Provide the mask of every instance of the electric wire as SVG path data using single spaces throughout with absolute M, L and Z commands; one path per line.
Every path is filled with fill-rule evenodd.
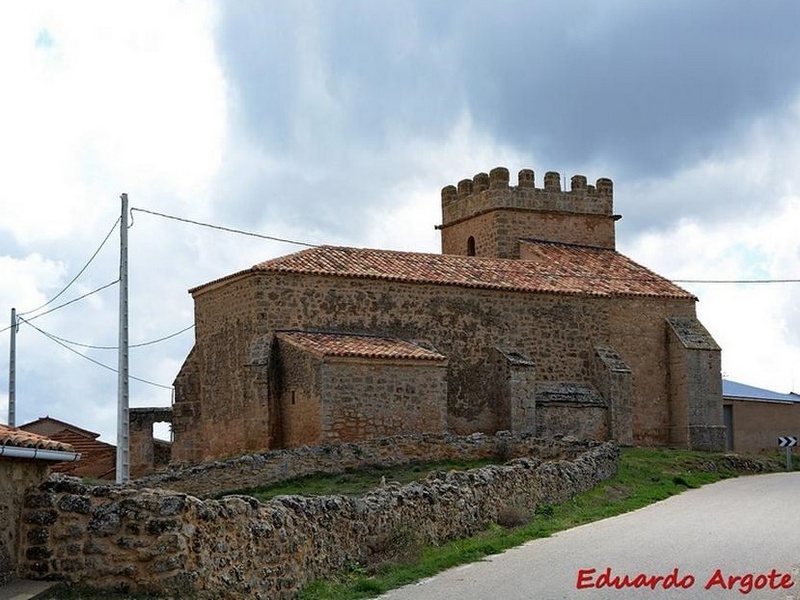
M 25 323 L 32 327 L 35 330 L 57 344 L 90 362 L 96 365 L 115 373 L 119 372 L 118 370 L 112 367 L 85 355 L 79 352 L 73 348 L 62 342 L 54 336 L 34 325 L 24 318 L 20 317 L 20 321 Z M 140 382 L 146 384 L 163 389 L 172 390 L 172 387 L 130 375 L 129 378 Z
M 97 256 L 108 240 L 120 222 L 120 218 L 117 219 L 114 224 L 99 246 L 86 263 L 70 282 L 56 295 L 42 305 L 34 309 L 18 313 L 20 315 L 24 315 L 39 311 L 53 302 L 67 291 L 86 270 Z
M 33 316 L 26 320 L 30 321 L 34 320 L 63 308 L 106 289 L 118 283 L 119 279 L 113 281 L 62 304 L 42 313 Z M 0 333 L 3 333 L 13 328 L 17 324 L 13 324 L 0 329 Z M 22 320 L 20 313 L 17 313 L 17 320 Z
M 134 344 L 129 344 L 128 348 L 130 349 L 139 348 L 156 344 L 173 338 L 193 328 L 195 324 L 192 324 L 176 332 L 147 342 L 145 342 Z M 66 339 L 58 336 L 54 334 L 50 334 L 52 338 L 70 345 L 88 349 L 103 350 L 119 350 L 119 346 L 107 346 L 86 344 Z
M 702 279 L 685 279 L 653 278 L 649 279 L 618 277 L 604 277 L 600 275 L 575 275 L 553 274 L 541 274 L 546 277 L 559 278 L 590 279 L 602 281 L 635 281 L 644 283 L 651 282 L 658 282 L 666 280 L 673 283 L 680 284 L 738 285 L 796 284 L 800 283 L 800 279 L 736 279 L 724 280 Z M 36 315 L 27 320 L 33 320 L 65 307 L 101 291 L 119 282 L 119 278 L 103 286 L 65 303 L 57 306 L 48 311 Z M 64 340 L 67 343 L 77 346 L 94 349 L 109 350 L 116 350 L 118 346 L 95 346 Z M 154 344 L 164 340 L 160 339 L 128 347 L 134 348 Z M 190 326 L 162 339 L 167 339 L 179 335 L 194 326 Z M 13 324 L 0 329 L 1 334 L 11 329 Z M 18 313 L 18 315 L 28 313 Z
M 321 244 L 315 244 L 267 235 L 228 227 L 201 222 L 185 218 L 140 208 L 133 207 L 131 213 L 137 211 L 161 217 L 167 219 L 178 221 L 204 227 L 231 233 L 286 243 L 308 247 L 319 247 Z
M 62 304 L 52 308 L 49 310 L 30 317 L 27 321 L 34 320 L 77 302 L 106 289 L 118 283 L 120 280 L 118 278 L 113 281 Z M 19 312 L 18 315 L 21 319 L 21 315 Z M 21 314 L 27 314 L 26 312 Z
M 796 283 L 800 283 L 800 279 L 767 279 L 739 280 L 715 280 L 693 279 L 671 279 L 669 280 L 675 283 L 708 284 L 775 284 Z

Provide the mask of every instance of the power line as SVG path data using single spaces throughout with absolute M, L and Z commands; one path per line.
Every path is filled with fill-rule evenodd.
M 770 284 L 793 283 L 800 283 L 800 279 L 765 279 L 743 280 L 714 280 L 692 279 L 673 279 L 672 282 L 679 283 L 719 284 Z
M 88 297 L 106 289 L 118 283 L 119 279 L 117 279 L 78 297 L 57 306 L 49 310 L 31 317 L 26 321 L 34 320 L 63 308 Z
M 264 239 L 309 247 L 320 247 L 321 245 L 282 238 L 201 222 L 185 218 L 140 208 L 130 208 L 131 212 L 137 211 L 169 219 L 222 231 Z M 674 283 L 732 284 L 763 284 L 786 283 L 800 283 L 800 279 L 770 279 L 748 280 L 724 280 L 702 279 L 674 279 L 664 278 Z M 601 275 L 574 275 L 555 274 L 547 276 L 562 277 L 571 277 L 593 279 L 620 280 L 642 280 L 637 278 L 612 278 Z M 662 278 L 653 278 L 653 281 L 661 281 Z
M 27 322 L 34 320 L 63 308 L 106 289 L 114 285 L 120 281 L 117 279 L 82 295 L 42 313 L 33 316 L 28 319 Z M 0 333 L 10 330 L 13 326 L 12 325 L 4 328 L 0 329 Z M 23 320 L 18 314 L 19 319 Z
M 77 342 L 60 337 L 53 334 L 49 334 L 52 338 L 70 345 L 88 349 L 103 350 L 118 350 L 120 346 L 110 346 L 94 345 Z M 178 336 L 179 335 L 193 328 L 195 324 L 193 324 L 176 332 L 151 341 L 135 344 L 130 344 L 128 348 L 138 348 L 156 344 Z
M 66 349 L 96 365 L 115 373 L 118 373 L 118 370 L 112 367 L 85 355 L 72 348 L 61 341 L 51 334 L 48 333 L 37 327 L 24 318 L 20 318 L 20 321 L 24 322 L 49 339 Z M 170 390 L 172 390 L 172 387 L 161 384 L 130 375 L 129 378 L 155 387 Z
M 57 294 L 52 298 L 42 305 L 34 309 L 18 313 L 19 315 L 23 315 L 38 311 L 52 303 L 70 288 L 85 271 L 97 256 L 108 240 L 121 220 L 118 218 L 99 246 L 86 263 L 70 282 Z
M 222 231 L 285 243 L 309 247 L 319 247 L 320 245 L 262 234 L 197 221 L 189 219 L 140 208 L 133 207 L 131 213 L 137 211 L 157 216 L 164 218 Z

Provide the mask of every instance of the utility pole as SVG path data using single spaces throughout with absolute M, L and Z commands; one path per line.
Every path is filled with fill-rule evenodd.
M 129 441 L 129 359 L 128 352 L 129 348 L 128 329 L 128 196 L 124 192 L 121 196 L 120 261 L 119 330 L 118 359 L 118 397 L 116 483 L 120 484 L 129 481 L 130 475 Z
M 16 309 L 12 307 L 11 312 L 10 347 L 9 372 L 8 412 L 8 425 L 15 428 L 16 413 L 15 400 L 16 366 L 16 335 L 18 328 L 16 313 Z

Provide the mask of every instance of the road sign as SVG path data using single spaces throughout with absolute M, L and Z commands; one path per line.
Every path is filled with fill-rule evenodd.
M 778 438 L 779 447 L 792 447 L 798 445 L 798 438 L 793 436 L 782 436 Z

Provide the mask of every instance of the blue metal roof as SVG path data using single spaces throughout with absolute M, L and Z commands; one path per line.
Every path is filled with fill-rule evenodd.
M 726 399 L 738 399 L 752 401 L 775 402 L 783 402 L 800 403 L 800 394 L 793 393 L 785 394 L 751 386 L 725 379 L 722 379 L 722 385 L 723 397 Z

